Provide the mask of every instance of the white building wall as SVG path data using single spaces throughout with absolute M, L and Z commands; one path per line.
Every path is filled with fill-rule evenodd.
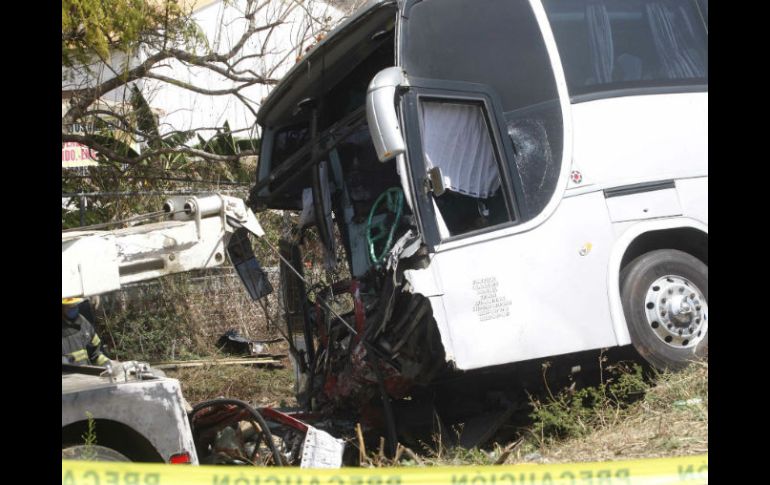
M 215 96 L 193 92 L 161 81 L 148 80 L 143 90 L 150 104 L 161 111 L 161 130 L 165 132 L 203 127 L 221 127 L 227 120 L 232 130 L 252 129 L 246 132 L 236 133 L 237 137 L 255 137 L 255 115 L 262 100 L 273 86 L 256 84 L 243 89 L 239 92 L 249 103 L 254 113 L 235 95 Z M 241 56 L 262 55 L 258 57 L 248 58 L 237 65 L 238 69 L 251 71 L 267 78 L 279 79 L 295 63 L 298 50 L 312 42 L 302 38 L 315 34 L 321 25 L 312 25 L 306 12 L 295 1 L 273 1 L 258 14 L 258 25 L 268 25 L 284 17 L 284 23 L 274 29 L 257 32 L 244 45 Z M 195 12 L 194 18 L 205 34 L 211 48 L 220 53 L 230 51 L 247 27 L 247 22 L 243 17 L 244 0 L 238 0 L 231 3 L 216 2 Z M 169 67 L 158 70 L 160 74 L 208 89 L 227 89 L 239 84 L 207 69 L 187 66 L 176 60 L 168 62 Z M 317 1 L 312 5 L 314 17 L 328 19 L 326 26 L 341 18 L 341 12 Z M 203 138 L 208 138 L 213 132 L 202 133 Z
M 343 18 L 343 12 L 318 0 L 308 0 L 302 5 L 292 0 L 274 0 L 257 13 L 257 25 L 267 25 L 281 20 L 281 25 L 253 34 L 236 57 L 253 56 L 236 65 L 239 70 L 251 70 L 243 76 L 257 75 L 279 80 L 295 63 L 299 53 L 314 42 L 313 38 L 325 28 L 329 29 Z M 254 114 L 272 86 L 256 84 L 243 89 L 239 92 L 250 104 L 253 112 L 235 96 L 198 93 L 154 79 L 145 79 L 136 83 L 149 103 L 160 116 L 161 133 L 205 127 L 221 127 L 227 120 L 232 130 L 250 129 L 236 134 L 236 137 L 257 137 Z M 198 9 L 192 16 L 207 39 L 210 48 L 219 53 L 225 53 L 234 46 L 248 26 L 248 21 L 243 16 L 246 0 L 218 0 Z M 171 58 L 152 72 L 209 90 L 225 90 L 239 84 L 207 69 L 188 65 Z M 121 53 L 114 54 L 109 62 L 112 68 L 97 62 L 90 66 L 92 73 L 62 71 L 62 91 L 92 85 L 95 79 L 107 80 L 128 67 L 136 66 L 146 58 L 149 53 L 141 52 L 131 59 Z M 130 90 L 120 88 L 109 93 L 103 98 L 117 102 L 130 99 Z M 200 132 L 207 140 L 214 131 Z

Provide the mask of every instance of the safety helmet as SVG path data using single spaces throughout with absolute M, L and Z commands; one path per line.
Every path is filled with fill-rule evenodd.
M 84 300 L 83 298 L 75 297 L 73 298 L 63 298 L 62 301 L 62 306 L 78 305 L 79 304 Z

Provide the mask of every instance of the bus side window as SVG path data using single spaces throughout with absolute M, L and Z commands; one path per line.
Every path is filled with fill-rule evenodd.
M 506 206 L 499 168 L 499 161 L 481 104 L 455 101 L 430 101 L 420 102 L 420 114 L 426 169 L 437 167 L 441 169 L 445 191 L 441 196 L 435 197 L 436 208 L 451 237 L 513 220 Z
M 707 2 L 668 0 L 544 0 L 543 4 L 549 19 L 560 54 L 571 96 L 632 88 L 697 85 L 707 83 Z

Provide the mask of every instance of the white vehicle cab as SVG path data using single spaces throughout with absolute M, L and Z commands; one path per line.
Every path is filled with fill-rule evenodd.
M 677 368 L 708 352 L 707 0 L 409 0 L 372 1 L 309 52 L 264 102 L 257 118 L 264 131 L 257 183 L 250 198 L 251 207 L 303 210 L 302 225 L 281 245 L 288 260 L 302 261 L 302 226 L 315 223 L 333 268 L 342 249 L 352 277 L 316 294 L 351 294 L 355 303 L 344 324 L 307 300 L 303 282 L 288 270 L 283 278 L 287 313 L 297 341 L 306 347 L 307 389 L 314 407 L 350 405 L 350 398 L 372 399 L 366 385 L 378 383 L 395 400 L 452 372 L 484 369 L 583 351 L 631 344 L 655 366 Z

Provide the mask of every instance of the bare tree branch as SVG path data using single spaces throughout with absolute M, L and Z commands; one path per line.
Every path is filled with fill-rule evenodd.
M 103 95 L 129 83 L 145 77 L 149 71 L 155 64 L 172 56 L 169 52 L 161 51 L 149 57 L 138 66 L 121 75 L 113 77 L 93 87 L 70 91 L 75 101 L 68 110 L 64 118 L 71 123 L 82 117 L 86 109 L 94 102 Z
M 247 117 L 257 118 L 259 103 L 252 91 L 243 91 L 258 85 L 267 86 L 277 84 L 276 73 L 299 48 L 328 27 L 326 13 L 319 16 L 312 0 L 243 0 L 244 9 L 234 12 L 236 17 L 222 17 L 220 25 L 237 30 L 221 52 L 217 46 L 211 49 L 196 41 L 195 24 L 190 11 L 184 19 L 172 18 L 167 3 L 157 26 L 141 33 L 136 55 L 125 51 L 125 63 L 114 64 L 98 52 L 96 47 L 91 48 L 94 62 L 73 68 L 67 87 L 63 86 L 62 97 L 71 100 L 62 118 L 62 141 L 79 143 L 95 150 L 104 158 L 131 166 L 149 160 L 161 160 L 165 166 L 173 159 L 178 167 L 187 165 L 190 161 L 173 155 L 185 155 L 212 162 L 234 162 L 257 153 L 251 150 L 225 155 L 187 146 L 178 141 L 185 137 L 179 135 L 222 130 L 221 127 L 192 126 L 187 129 L 179 129 L 168 122 L 160 122 L 155 113 L 155 123 L 144 121 L 144 127 L 137 126 L 139 118 L 129 114 L 136 106 L 131 90 L 124 89 L 121 102 L 116 90 L 136 86 L 151 107 L 154 88 L 165 89 L 165 84 L 204 96 L 233 96 Z M 98 127 L 107 128 L 116 140 L 129 140 L 133 143 L 151 143 L 137 156 L 126 155 L 104 141 L 104 134 L 87 122 L 83 133 L 68 133 L 69 125 L 83 120 L 90 121 L 99 118 Z M 285 37 L 293 37 L 288 48 L 278 45 L 278 29 L 296 24 L 300 20 L 298 38 L 287 29 Z M 177 71 L 180 65 L 194 72 L 210 72 L 203 84 L 194 77 L 186 78 Z M 84 32 L 63 32 L 63 42 L 85 41 Z M 254 125 L 229 131 L 230 135 L 254 129 L 256 137 L 259 129 Z M 173 140 L 180 146 L 166 146 L 165 140 Z M 192 114 L 197 110 L 193 101 L 187 110 Z M 234 5 L 223 3 L 222 9 L 238 8 Z M 249 66 L 248 61 L 256 59 L 256 67 Z M 198 119 L 183 115 L 182 119 Z M 169 117 L 170 113 L 165 112 L 160 115 Z M 104 32 L 106 38 L 113 34 Z M 172 108 L 171 113 L 180 111 Z
M 247 107 L 256 119 L 257 115 L 257 111 L 253 109 L 250 102 L 243 95 L 239 93 L 235 93 L 234 95 L 240 100 L 242 101 L 243 105 Z
M 144 77 L 154 79 L 174 85 L 185 89 L 194 92 L 207 95 L 216 96 L 236 94 L 242 89 L 255 84 L 263 82 L 259 79 L 252 79 L 251 81 L 243 83 L 231 88 L 212 90 L 198 87 L 192 84 L 161 75 L 149 73 Z
M 106 110 L 89 110 L 85 116 L 95 116 L 102 115 L 100 122 L 107 126 L 128 134 L 132 134 L 142 138 L 147 138 L 147 133 L 134 129 L 126 118 L 112 111 Z M 173 130 L 168 132 L 164 132 L 164 137 L 166 138 L 185 133 L 190 134 L 191 138 L 196 132 L 203 132 L 218 131 L 223 128 L 220 126 L 205 126 L 182 130 Z M 253 127 L 246 127 L 245 128 L 233 129 L 229 132 L 233 134 L 251 131 Z M 254 102 L 241 95 L 236 93 L 235 96 L 239 97 L 245 104 Z M 115 117 L 120 121 L 120 125 L 116 124 L 109 120 L 109 117 Z M 133 136 L 132 141 L 138 141 Z

